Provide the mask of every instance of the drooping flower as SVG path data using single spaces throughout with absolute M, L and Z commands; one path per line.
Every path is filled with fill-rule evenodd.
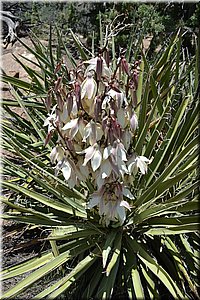
M 110 159 L 105 159 L 107 160 L 102 160 L 100 167 L 97 172 L 96 179 L 96 183 L 99 190 L 105 183 L 105 180 L 110 176 L 113 170 L 112 163 L 111 165 Z
M 152 160 L 150 160 L 144 156 L 138 156 L 134 154 L 133 155 L 128 161 L 127 166 L 128 164 L 128 169 L 130 174 L 133 173 L 134 175 L 138 172 L 138 168 L 140 171 L 143 175 L 147 173 L 147 165 L 151 163 Z
M 91 160 L 91 165 L 92 169 L 94 172 L 100 167 L 102 159 L 102 156 L 99 145 L 96 142 L 94 145 L 90 146 L 81 152 L 77 153 L 80 154 L 85 154 L 84 163 L 83 161 L 83 166 L 86 166 L 89 161 Z
M 101 80 L 102 73 L 103 69 L 103 60 L 101 56 L 100 55 L 97 59 L 96 69 L 97 79 L 98 81 Z
M 69 129 L 69 135 L 67 135 L 71 138 L 75 138 L 74 137 L 77 133 L 79 128 L 78 124 L 79 118 L 75 118 L 77 119 L 72 119 L 67 123 L 63 126 L 62 131 L 65 131 Z
M 100 96 L 97 96 L 95 99 L 94 110 L 95 120 L 98 121 L 100 120 L 102 109 L 102 100 Z
M 72 168 L 69 162 L 65 159 L 64 161 L 61 169 L 64 177 L 66 181 L 68 181 L 70 177 L 72 172 Z
M 65 156 L 64 151 L 62 147 L 58 145 L 56 145 L 52 150 L 50 154 L 50 159 L 52 164 L 55 164 L 56 160 L 57 162 L 62 160 L 64 157 Z
M 129 149 L 131 141 L 132 136 L 129 130 L 127 128 L 122 134 L 122 141 L 124 146 L 127 152 L 128 148 Z
M 123 129 L 127 126 L 128 122 L 128 118 L 127 113 L 124 108 L 120 108 L 117 112 L 117 119 L 119 123 Z
M 109 156 L 110 158 L 110 162 L 112 166 L 113 171 L 119 176 L 121 176 L 123 177 L 126 172 L 128 174 L 129 172 L 126 166 L 125 162 L 127 161 L 126 152 L 126 151 L 123 144 L 119 141 L 121 140 L 118 140 L 113 143 L 113 146 L 110 145 L 104 149 L 103 155 L 103 159 L 105 159 L 106 160 Z
M 137 130 L 138 124 L 138 120 L 136 115 L 134 111 L 130 119 L 130 126 L 133 132 L 135 132 L 136 128 Z
M 125 57 L 123 56 L 121 59 L 121 63 L 122 71 L 128 75 L 129 75 L 129 64 L 127 62 Z
M 57 105 L 55 105 L 52 109 L 52 111 L 50 115 L 48 116 L 44 122 L 44 126 L 48 126 L 48 133 L 49 133 L 53 130 L 54 130 L 56 126 L 56 122 L 58 121 L 58 116 L 56 114 L 56 109 Z
M 121 226 L 124 222 L 126 218 L 126 209 L 130 210 L 130 206 L 128 202 L 124 200 L 123 199 L 123 186 L 118 182 L 119 183 L 109 184 L 108 183 L 108 187 L 105 185 L 101 187 L 98 191 L 93 193 L 91 196 L 91 198 L 87 207 L 90 209 L 96 206 L 98 207 L 99 213 L 101 220 L 99 220 L 107 226 L 109 225 L 111 221 L 115 222 L 119 222 Z
M 77 117 L 78 110 L 80 105 L 80 101 L 78 102 L 76 94 L 69 93 L 67 96 L 66 101 L 66 106 L 68 115 L 72 117 Z
M 83 136 L 82 134 L 83 140 L 81 141 L 86 142 L 88 139 L 91 146 L 92 145 L 97 142 L 102 138 L 103 132 L 100 125 L 101 124 L 95 123 L 92 119 L 85 127 L 83 131 Z
M 116 104 L 119 110 L 124 104 L 126 105 L 128 104 L 127 101 L 126 96 L 125 98 L 125 93 L 122 91 L 116 88 L 111 88 L 107 93 L 108 97 L 109 96 L 116 101 Z
M 96 95 L 97 89 L 97 84 L 93 77 L 92 73 L 88 71 L 86 79 L 82 82 L 81 87 L 81 102 L 83 107 L 85 111 L 91 115 L 94 113 L 94 99 Z
M 92 70 L 94 70 L 96 72 L 97 70 L 99 75 L 99 67 L 98 65 L 99 61 L 99 57 L 97 57 L 99 56 L 95 57 L 89 60 L 83 62 L 86 64 L 90 64 L 89 65 L 86 70 L 86 73 Z M 101 76 L 103 76 L 109 78 L 111 77 L 111 72 L 110 68 L 108 68 L 105 60 L 102 56 L 101 58 L 102 62 L 101 63 Z

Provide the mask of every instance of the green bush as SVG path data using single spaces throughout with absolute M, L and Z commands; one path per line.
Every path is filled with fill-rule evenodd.
M 135 40 L 139 35 L 148 36 L 154 36 L 151 45 L 152 54 L 157 46 L 161 44 L 174 32 L 180 27 L 189 30 L 188 34 L 184 34 L 184 47 L 187 47 L 190 53 L 194 54 L 194 50 L 191 32 L 195 32 L 198 27 L 199 13 L 199 5 L 195 3 L 140 3 L 122 2 L 118 3 L 108 2 L 83 3 L 53 2 L 3 2 L 3 9 L 9 10 L 18 16 L 29 21 L 35 33 L 40 34 L 40 37 L 45 38 L 48 36 L 48 30 L 50 23 L 67 32 L 70 27 L 76 33 L 83 35 L 87 39 L 89 47 L 91 47 L 91 40 L 95 34 L 95 43 L 98 47 L 99 37 L 99 11 L 101 14 L 102 22 L 106 25 L 110 23 L 117 15 L 122 14 L 120 22 L 126 16 L 126 23 L 132 23 L 134 28 L 132 32 Z M 129 35 L 128 30 L 116 37 L 116 41 L 122 47 L 126 47 Z
M 114 36 L 122 27 L 111 26 L 106 35 L 100 28 L 101 46 L 97 57 L 93 56 L 94 48 L 90 51 L 84 47 L 72 31 L 71 34 L 80 52 L 81 60 L 77 62 L 65 46 L 65 41 L 58 29 L 58 46 L 55 53 L 52 51 L 51 32 L 48 47 L 43 46 L 38 39 L 33 38 L 33 48 L 24 45 L 36 58 L 39 71 L 34 70 L 19 61 L 31 79 L 30 84 L 5 74 L 2 77 L 3 81 L 9 83 L 14 100 L 3 99 L 2 103 L 6 115 L 2 123 L 4 148 L 20 158 L 21 163 L 17 164 L 5 158 L 3 188 L 13 192 L 7 197 L 3 197 L 2 201 L 13 209 L 3 215 L 4 218 L 38 226 L 49 232 L 48 239 L 52 248 L 36 257 L 1 271 L 3 280 L 32 271 L 26 278 L 4 293 L 1 299 L 8 299 L 21 293 L 40 279 L 56 270 L 60 270 L 60 279 L 50 287 L 37 295 L 32 299 L 53 299 L 61 295 L 67 299 L 150 299 L 165 297 L 179 299 L 193 299 L 197 298 L 199 256 L 197 252 L 199 221 L 197 166 L 198 160 L 198 106 L 196 93 L 198 84 L 197 57 L 190 58 L 185 56 L 181 46 L 182 33 L 178 31 L 169 41 L 167 47 L 162 48 L 150 64 L 138 41 L 137 53 L 141 55 L 141 61 L 137 61 L 137 56 L 130 55 L 134 40 L 130 39 L 126 52 L 121 51 L 118 60 L 115 52 L 116 48 Z M 26 118 L 22 119 L 11 109 L 11 105 L 23 108 Z M 108 57 L 109 48 L 112 55 Z

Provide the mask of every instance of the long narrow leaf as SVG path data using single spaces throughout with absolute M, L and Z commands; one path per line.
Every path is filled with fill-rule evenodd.
M 74 283 L 75 279 L 76 280 L 87 271 L 87 270 L 95 261 L 99 252 L 99 249 L 95 249 L 92 253 L 87 256 L 81 261 L 77 264 L 77 265 L 68 275 L 64 277 L 49 288 L 40 293 L 33 298 L 31 299 L 41 299 L 46 296 L 48 296 L 47 299 L 54 299 L 61 294 Z
M 13 184 L 8 182 L 3 182 L 3 186 L 4 186 L 13 190 L 21 193 L 44 204 L 57 210 L 59 210 L 71 215 L 74 215 L 82 217 L 86 217 L 86 213 L 82 213 L 79 211 L 74 212 L 73 206 L 75 209 L 75 205 L 72 200 L 70 204 L 73 207 L 68 206 L 53 199 L 51 199 L 38 193 L 19 186 Z
M 140 260 L 149 268 L 149 270 L 157 276 L 159 280 L 161 280 L 166 287 L 174 298 L 177 299 L 186 299 L 186 298 L 179 288 L 170 276 L 162 267 L 158 265 L 152 257 L 143 249 L 141 245 L 134 240 L 129 237 L 127 237 L 127 241 L 134 252 L 137 252 L 137 255 Z

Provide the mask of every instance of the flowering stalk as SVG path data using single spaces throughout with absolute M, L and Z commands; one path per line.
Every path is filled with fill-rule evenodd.
M 61 171 L 70 188 L 72 188 L 88 181 L 92 184 L 94 191 L 89 197 L 89 201 L 86 205 L 86 210 L 97 209 L 100 218 L 100 222 L 106 226 L 116 223 L 119 227 L 125 222 L 127 210 L 131 210 L 134 197 L 133 193 L 134 187 L 130 184 L 132 176 L 135 176 L 139 172 L 144 175 L 147 171 L 147 166 L 151 161 L 147 158 L 143 156 L 139 156 L 135 153 L 131 142 L 135 135 L 138 125 L 137 115 L 134 111 L 137 102 L 133 93 L 137 90 L 138 66 L 138 61 L 133 67 L 126 61 L 124 52 L 119 59 L 117 67 L 113 72 L 100 52 L 97 57 L 85 61 L 74 70 L 70 74 L 72 80 L 67 87 L 67 92 L 62 80 L 63 76 L 59 76 L 48 96 L 54 92 L 57 104 L 53 107 L 49 116 L 45 121 L 44 125 L 48 127 L 47 143 L 50 139 L 55 131 L 58 135 L 57 145 L 52 150 L 50 157 L 52 163 L 56 164 L 55 169 L 56 176 Z M 123 90 L 119 80 L 121 75 L 120 72 L 126 75 L 126 82 Z M 48 100 L 48 105 L 53 101 Z

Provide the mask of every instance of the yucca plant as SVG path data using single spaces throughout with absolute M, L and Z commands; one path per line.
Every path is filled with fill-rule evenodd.
M 173 299 L 196 299 L 198 295 L 198 272 L 199 260 L 197 249 L 199 244 L 198 223 L 198 191 L 197 170 L 198 148 L 198 106 L 196 93 L 198 84 L 197 59 L 188 57 L 181 44 L 181 31 L 173 35 L 166 46 L 162 48 L 153 61 L 149 62 L 145 53 L 139 47 L 133 52 L 142 55 L 140 60 L 130 51 L 137 43 L 129 42 L 126 51 L 121 50 L 116 60 L 114 36 L 123 26 L 114 27 L 112 23 L 107 29 L 105 35 L 101 32 L 100 49 L 95 57 L 94 46 L 90 53 L 71 31 L 72 38 L 80 52 L 81 60 L 77 62 L 66 48 L 63 36 L 58 32 L 58 46 L 55 52 L 51 48 L 51 32 L 47 49 L 34 37 L 33 42 L 33 49 L 23 44 L 36 58 L 40 71 L 35 71 L 19 61 L 31 78 L 31 84 L 3 74 L 2 79 L 9 84 L 14 100 L 3 99 L 2 103 L 5 110 L 5 117 L 2 121 L 4 148 L 20 159 L 18 163 L 11 159 L 4 158 L 3 186 L 6 195 L 1 200 L 12 208 L 2 217 L 46 229 L 51 247 L 39 256 L 1 271 L 3 280 L 27 273 L 27 277 L 5 292 L 1 299 L 11 299 L 30 287 L 40 279 L 58 270 L 60 279 L 31 299 L 56 299 L 62 296 L 66 299 L 154 299 L 162 298 Z M 21 107 L 27 117 L 21 118 L 11 109 L 11 105 Z M 112 58 L 109 54 L 108 49 L 112 49 Z

